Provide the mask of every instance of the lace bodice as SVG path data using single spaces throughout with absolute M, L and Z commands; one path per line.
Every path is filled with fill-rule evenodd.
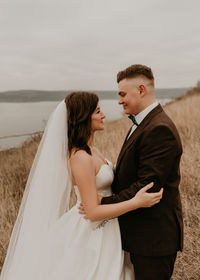
M 100 168 L 96 176 L 96 185 L 98 194 L 102 196 L 109 196 L 112 194 L 111 189 L 110 187 L 113 180 L 114 175 L 113 168 L 113 163 L 107 160 L 107 163 L 109 164 L 103 164 Z M 77 202 L 80 201 L 81 201 L 80 194 L 77 186 L 74 186 L 76 195 L 77 197 Z

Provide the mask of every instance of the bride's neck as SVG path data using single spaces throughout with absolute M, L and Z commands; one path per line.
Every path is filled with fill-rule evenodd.
M 87 143 L 90 148 L 92 148 L 93 144 L 94 133 L 92 133 Z

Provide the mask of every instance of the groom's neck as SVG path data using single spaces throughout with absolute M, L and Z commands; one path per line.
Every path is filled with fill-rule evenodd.
M 140 108 L 138 112 L 138 115 L 140 113 L 152 104 L 156 101 L 156 98 L 154 97 L 147 99 L 142 102 L 144 103 L 142 103 Z

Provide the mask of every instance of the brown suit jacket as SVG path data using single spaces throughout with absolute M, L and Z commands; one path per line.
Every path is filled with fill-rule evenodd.
M 121 202 L 131 198 L 145 185 L 153 181 L 154 185 L 150 191 L 153 192 L 159 191 L 161 187 L 164 187 L 163 197 L 160 203 L 150 208 L 141 208 L 123 215 L 119 217 L 119 221 L 121 233 L 123 249 L 132 253 L 145 256 L 162 256 L 172 254 L 183 248 L 183 229 L 182 210 L 179 190 L 180 174 L 179 167 L 182 151 L 182 147 L 179 135 L 175 126 L 169 117 L 168 117 L 159 104 L 144 119 L 129 138 L 124 143 L 120 152 L 117 162 L 115 174 L 112 186 L 113 196 L 102 198 L 102 204 L 108 204 Z

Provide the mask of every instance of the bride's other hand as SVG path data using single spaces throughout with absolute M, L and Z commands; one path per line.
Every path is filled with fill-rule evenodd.
M 159 192 L 153 193 L 148 193 L 147 191 L 151 188 L 152 188 L 154 184 L 152 181 L 151 183 L 147 185 L 137 192 L 135 196 L 131 199 L 134 203 L 136 202 L 138 206 L 138 208 L 143 208 L 150 207 L 158 203 L 159 203 L 162 198 L 163 192 L 163 187 Z

